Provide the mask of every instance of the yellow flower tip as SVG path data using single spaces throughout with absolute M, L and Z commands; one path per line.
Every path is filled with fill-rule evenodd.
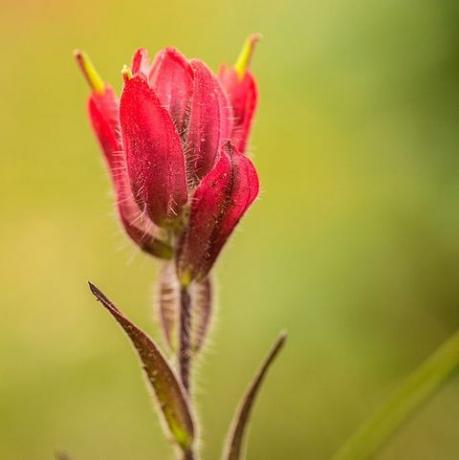
M 130 67 L 126 65 L 124 65 L 121 71 L 122 76 L 125 82 L 131 79 L 132 79 L 133 76 L 132 71 Z
M 240 79 L 242 79 L 249 68 L 255 49 L 257 44 L 261 38 L 261 34 L 257 33 L 250 35 L 246 40 L 236 62 L 234 67 L 237 74 Z
M 79 66 L 81 71 L 86 79 L 89 85 L 94 91 L 98 93 L 102 93 L 105 89 L 105 84 L 86 53 L 80 50 L 74 50 L 74 56 Z

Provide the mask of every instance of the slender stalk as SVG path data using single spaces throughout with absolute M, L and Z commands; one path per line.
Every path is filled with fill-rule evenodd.
M 343 446 L 334 456 L 332 460 L 362 460 L 372 458 L 415 410 L 438 390 L 451 374 L 459 369 L 459 329 L 453 336 L 442 345 L 415 370 L 396 391 L 384 406 L 371 417 Z
M 180 289 L 180 313 L 179 336 L 179 344 L 178 357 L 180 378 L 183 386 L 189 396 L 190 388 L 191 352 L 191 297 L 187 286 L 182 286 Z M 194 450 L 191 447 L 189 450 L 182 452 L 182 460 L 195 460 Z
M 187 450 L 189 451 L 183 452 L 183 455 L 182 460 L 195 460 L 195 458 L 194 454 L 192 450 Z
M 190 380 L 191 354 L 191 299 L 188 287 L 182 286 L 180 292 L 180 326 L 179 335 L 179 356 L 178 356 L 180 376 L 182 384 L 186 391 L 189 393 Z

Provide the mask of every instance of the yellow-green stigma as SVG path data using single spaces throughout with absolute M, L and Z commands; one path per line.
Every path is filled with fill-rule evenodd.
M 261 34 L 251 34 L 246 40 L 235 64 L 234 68 L 239 78 L 242 79 L 249 68 L 256 45 L 261 38 Z
M 95 68 L 92 62 L 86 53 L 77 49 L 74 53 L 75 58 L 81 70 L 89 85 L 95 92 L 99 93 L 103 93 L 105 89 L 105 84 L 104 82 Z
M 130 67 L 126 65 L 124 65 L 121 71 L 122 76 L 125 82 L 126 81 L 131 80 L 133 76 L 132 71 Z

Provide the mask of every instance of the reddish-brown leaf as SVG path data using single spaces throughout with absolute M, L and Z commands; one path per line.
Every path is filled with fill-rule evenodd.
M 170 432 L 177 443 L 185 452 L 189 451 L 194 439 L 194 423 L 188 401 L 183 388 L 162 353 L 152 339 L 125 317 L 101 291 L 91 283 L 89 283 L 91 291 L 125 331 L 138 354 L 149 383 L 155 394 L 162 414 Z

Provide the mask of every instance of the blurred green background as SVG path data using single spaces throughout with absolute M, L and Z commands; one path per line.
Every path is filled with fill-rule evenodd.
M 120 89 L 120 69 L 139 45 L 155 50 L 173 44 L 189 56 L 200 56 L 215 69 L 222 62 L 233 62 L 246 35 L 256 30 L 264 35 L 253 63 L 262 96 L 251 147 L 262 181 L 262 195 L 223 254 L 218 267 L 219 313 L 209 349 L 199 366 L 198 406 L 202 417 L 203 457 L 216 460 L 232 412 L 245 386 L 280 328 L 289 329 L 289 344 L 274 367 L 256 407 L 249 441 L 248 460 L 326 459 L 387 396 L 399 381 L 459 326 L 459 127 L 459 3 L 455 0 L 233 1 L 229 2 L 85 0 L 1 0 L 0 198 L 2 219 L 0 230 L 0 458 L 7 460 L 51 459 L 55 450 L 66 450 L 75 460 L 106 459 L 171 459 L 132 351 L 120 330 L 87 291 L 88 278 L 104 289 L 131 318 L 159 338 L 151 307 L 157 267 L 128 243 L 115 222 L 108 178 L 86 118 L 85 105 L 88 90 L 71 57 L 75 47 L 87 50 L 106 79 Z M 399 432 L 379 458 L 386 460 L 459 459 L 459 379 L 455 378 Z

